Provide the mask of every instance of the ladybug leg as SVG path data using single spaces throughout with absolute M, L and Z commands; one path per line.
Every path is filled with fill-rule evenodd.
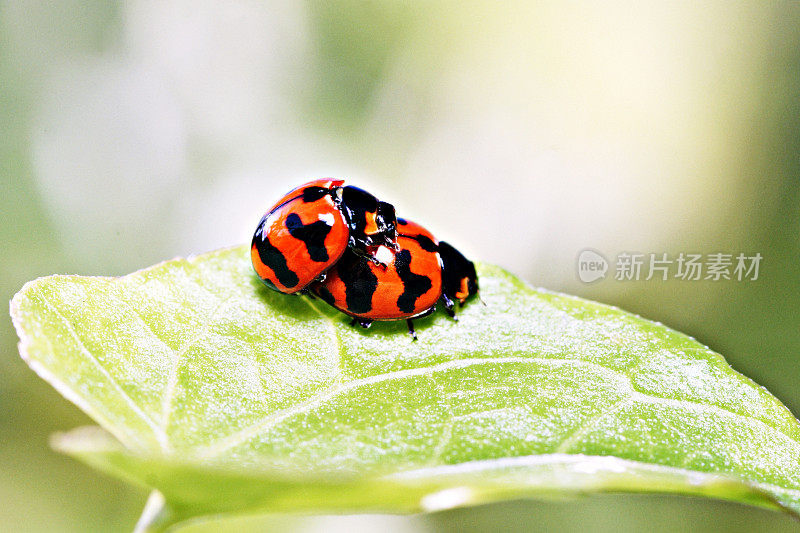
M 382 267 L 385 269 L 387 266 L 387 264 L 382 262 L 377 258 L 373 256 L 368 254 L 369 255 L 366 255 L 367 259 L 375 265 L 378 266 Z
M 370 246 L 368 250 L 363 250 L 359 248 L 351 248 L 352 251 L 357 255 L 366 259 L 375 265 L 386 269 L 387 266 L 391 259 L 390 257 L 383 257 L 382 259 L 374 255 L 376 247 Z
M 455 321 L 458 321 L 458 318 L 455 313 L 455 305 L 452 299 L 447 295 L 443 293 L 442 298 L 444 304 L 445 310 L 450 317 Z
M 413 323 L 411 319 L 407 319 L 407 324 L 409 333 L 412 337 L 412 341 L 417 341 L 417 335 L 414 328 Z
M 371 326 L 372 322 L 372 320 L 360 318 L 355 318 L 355 317 L 351 320 L 350 324 L 351 326 L 355 326 L 357 325 L 365 329 L 367 329 Z
M 417 319 L 425 317 L 431 315 L 436 309 L 435 305 L 429 308 L 423 312 L 419 314 L 414 316 L 413 319 Z M 417 339 L 417 335 L 413 326 L 412 318 L 406 320 L 409 332 L 415 342 Z

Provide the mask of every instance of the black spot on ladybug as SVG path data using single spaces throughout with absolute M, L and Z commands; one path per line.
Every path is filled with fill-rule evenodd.
M 319 220 L 307 225 L 303 224 L 299 216 L 295 213 L 291 213 L 286 219 L 285 224 L 291 236 L 304 242 L 311 259 L 316 262 L 325 262 L 329 260 L 329 255 L 324 243 L 326 237 L 331 230 L 331 226 L 324 222 Z
M 358 256 L 354 253 L 347 251 L 337 265 L 337 270 L 341 279 L 345 286 L 346 306 L 349 312 L 360 314 L 368 313 L 372 308 L 372 297 L 378 285 L 377 276 L 369 269 L 369 260 Z
M 428 252 L 438 252 L 438 245 L 431 240 L 430 238 L 424 235 L 416 235 L 411 238 L 416 240 L 419 244 L 422 249 Z
M 407 225 L 408 223 L 405 219 L 401 218 L 397 218 L 397 223 L 400 225 Z
M 320 199 L 329 194 L 329 190 L 321 187 L 308 187 L 303 190 L 302 197 L 303 202 L 307 203 L 314 202 Z
M 287 288 L 290 289 L 294 287 L 299 283 L 299 279 L 295 272 L 288 268 L 286 259 L 282 252 L 271 244 L 268 237 L 260 241 L 254 240 L 261 262 L 272 270 L 280 283 Z M 269 286 L 274 287 L 270 282 Z M 260 235 L 257 231 L 256 235 Z
M 319 285 L 316 291 L 317 295 L 324 301 L 333 307 L 335 303 L 335 298 L 329 290 L 323 285 Z
M 397 304 L 398 308 L 404 313 L 413 313 L 416 300 L 423 294 L 427 292 L 432 287 L 432 283 L 429 277 L 411 272 L 410 268 L 411 256 L 410 250 L 403 249 L 395 256 L 395 268 L 399 276 L 403 282 L 404 292 L 398 297 Z

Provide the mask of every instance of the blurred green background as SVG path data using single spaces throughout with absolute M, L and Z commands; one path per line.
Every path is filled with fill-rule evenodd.
M 0 290 L 6 301 L 29 279 L 53 273 L 120 275 L 164 259 L 248 241 L 263 210 L 288 188 L 317 176 L 343 176 L 393 202 L 402 215 L 417 219 L 476 259 L 502 265 L 537 285 L 615 304 L 695 336 L 800 414 L 800 2 L 611 3 L 328 1 L 284 2 L 34 1 L 0 2 L 0 176 L 2 183 Z M 49 451 L 47 435 L 91 421 L 34 375 L 17 356 L 15 333 L 7 317 L 0 331 L 0 531 L 126 531 L 135 523 L 147 495 Z M 568 502 L 516 502 L 418 517 L 276 517 L 272 529 L 311 531 L 489 531 L 494 530 L 635 531 L 800 530 L 789 517 L 732 504 L 675 497 L 604 495 Z M 758 281 L 578 281 L 575 264 L 578 253 L 589 246 L 612 259 L 621 251 L 763 254 Z M 229 526 L 240 533 L 264 526 L 240 519 Z

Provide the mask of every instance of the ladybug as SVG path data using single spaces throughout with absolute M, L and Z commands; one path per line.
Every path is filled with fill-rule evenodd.
M 397 248 L 380 246 L 374 254 L 382 260 L 378 264 L 347 249 L 339 261 L 329 270 L 324 280 L 319 280 L 310 285 L 310 291 L 330 305 L 353 317 L 353 323 L 366 328 L 374 321 L 406 319 L 412 339 L 417 340 L 412 319 L 424 317 L 435 311 L 435 305 L 441 299 L 448 314 L 455 319 L 455 301 L 461 304 L 479 291 L 474 264 L 446 242 L 439 242 L 428 230 L 416 223 L 397 218 Z
M 269 288 L 288 294 L 300 292 L 333 265 L 349 247 L 357 254 L 375 262 L 379 262 L 371 253 L 380 246 L 394 248 L 396 244 L 396 219 L 394 207 L 356 186 L 343 186 L 343 180 L 329 178 L 312 181 L 294 189 L 281 198 L 262 218 L 253 236 L 251 247 L 251 259 L 256 273 Z

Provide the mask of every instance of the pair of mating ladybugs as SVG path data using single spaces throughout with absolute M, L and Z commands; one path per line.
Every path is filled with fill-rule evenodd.
M 268 287 L 287 294 L 302 293 L 315 295 L 337 309 L 353 317 L 353 323 L 366 328 L 375 320 L 406 320 L 412 337 L 417 339 L 411 319 L 425 316 L 435 311 L 435 304 L 441 299 L 448 314 L 455 319 L 455 302 L 461 304 L 478 290 L 477 277 L 473 263 L 445 241 L 440 242 L 422 226 L 396 216 L 394 207 L 358 187 L 344 186 L 344 180 L 320 179 L 303 185 L 287 193 L 261 219 L 252 240 L 251 257 L 256 273 Z

